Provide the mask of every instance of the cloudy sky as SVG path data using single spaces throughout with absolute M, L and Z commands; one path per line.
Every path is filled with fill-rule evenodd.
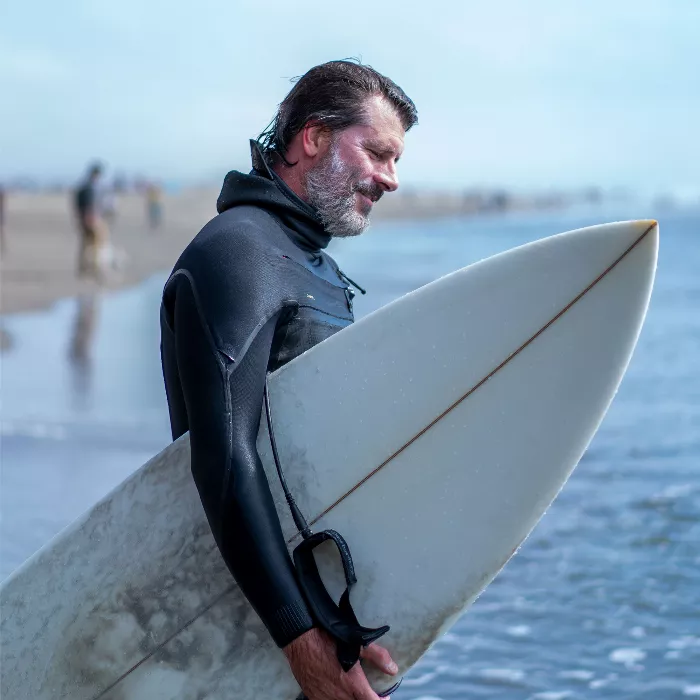
M 393 78 L 417 103 L 421 123 L 408 136 L 400 173 L 403 183 L 419 186 L 501 185 L 526 188 L 595 184 L 650 189 L 700 188 L 700 2 L 696 0 L 519 0 L 407 2 L 354 0 L 346 3 L 303 0 L 163 2 L 156 0 L 68 0 L 62 3 L 39 0 L 33 3 L 8 2 L 0 12 L 0 179 L 28 175 L 44 180 L 77 178 L 89 158 L 102 157 L 111 169 L 188 182 L 217 182 L 229 168 L 249 168 L 247 140 L 260 132 L 291 85 L 289 79 L 326 60 L 355 56 Z

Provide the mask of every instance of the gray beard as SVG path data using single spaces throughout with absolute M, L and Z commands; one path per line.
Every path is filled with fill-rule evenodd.
M 358 183 L 358 174 L 356 170 L 345 165 L 339 155 L 336 143 L 332 142 L 328 152 L 314 169 L 309 171 L 306 176 L 306 193 L 310 204 L 315 207 L 327 233 L 333 237 L 342 238 L 356 236 L 364 232 L 369 225 L 369 217 L 357 212 L 355 204 L 355 188 L 354 183 Z

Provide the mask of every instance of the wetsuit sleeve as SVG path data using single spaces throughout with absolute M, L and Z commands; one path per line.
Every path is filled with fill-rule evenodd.
M 183 279 L 178 287 L 173 313 L 174 348 L 181 393 L 185 404 L 190 434 L 193 475 L 216 542 L 231 573 L 279 646 L 284 646 L 312 627 L 313 622 L 298 585 L 266 477 L 256 447 L 267 367 L 279 314 L 273 316 L 255 333 L 245 354 L 236 363 L 217 348 L 190 284 Z

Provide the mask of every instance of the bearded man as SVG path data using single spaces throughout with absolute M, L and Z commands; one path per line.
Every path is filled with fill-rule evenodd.
M 305 696 L 311 700 L 376 700 L 359 663 L 346 672 L 337 659 L 335 640 L 315 620 L 300 588 L 297 573 L 289 555 L 256 446 L 266 375 L 353 322 L 352 284 L 325 250 L 332 238 L 356 236 L 367 228 L 373 203 L 398 187 L 396 165 L 403 151 L 405 133 L 418 121 L 415 105 L 395 83 L 368 66 L 350 61 L 334 61 L 314 67 L 298 80 L 281 104 L 270 126 L 251 145 L 253 169 L 247 175 L 233 170 L 226 177 L 217 204 L 218 216 L 208 223 L 183 252 L 166 284 L 161 307 L 161 353 L 173 439 L 190 432 L 192 472 L 215 540 L 231 573 L 285 655 Z M 388 674 L 398 672 L 387 651 L 374 642 L 363 649 L 362 656 Z

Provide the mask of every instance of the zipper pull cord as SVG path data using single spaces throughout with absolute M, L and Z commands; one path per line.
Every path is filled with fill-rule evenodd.
M 350 278 L 341 270 L 338 267 L 338 272 L 341 278 L 342 279 L 355 287 L 364 295 L 366 294 L 366 290 L 364 289 Z

